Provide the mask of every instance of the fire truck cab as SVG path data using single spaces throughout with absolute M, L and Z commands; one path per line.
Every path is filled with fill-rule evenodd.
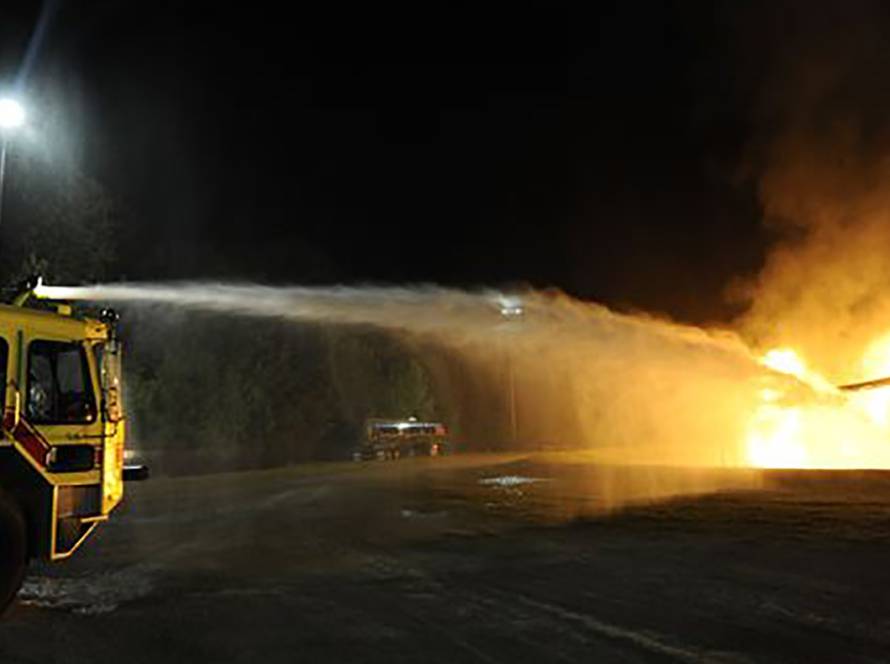
M 21 585 L 27 561 L 33 557 L 53 561 L 70 557 L 123 500 L 125 423 L 122 406 L 120 365 L 121 347 L 116 334 L 116 316 L 106 309 L 99 318 L 74 317 L 70 305 L 35 300 L 33 289 L 27 289 L 10 304 L 0 305 L 0 375 L 3 384 L 2 435 L 0 442 L 0 612 L 9 604 Z

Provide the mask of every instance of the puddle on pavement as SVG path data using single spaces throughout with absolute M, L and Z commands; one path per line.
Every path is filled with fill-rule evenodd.
M 112 612 L 118 609 L 120 605 L 148 595 L 153 587 L 154 568 L 146 565 L 137 565 L 119 571 L 73 577 L 52 577 L 36 575 L 27 577 L 19 594 L 19 602 L 26 606 L 65 611 L 81 615 L 98 615 Z

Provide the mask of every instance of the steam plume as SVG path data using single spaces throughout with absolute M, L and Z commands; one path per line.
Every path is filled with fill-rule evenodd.
M 770 128 L 752 152 L 752 166 L 758 174 L 758 190 L 766 222 L 778 237 L 759 276 L 740 289 L 752 305 L 740 324 L 746 336 L 759 346 L 795 346 L 808 362 L 837 382 L 864 378 L 859 360 L 875 337 L 890 331 L 890 129 L 886 119 L 890 101 L 886 63 L 889 56 L 886 9 L 876 2 L 841 4 L 815 13 L 810 5 L 791 6 L 775 13 L 784 29 L 776 31 L 767 58 L 771 73 L 759 101 L 756 122 Z

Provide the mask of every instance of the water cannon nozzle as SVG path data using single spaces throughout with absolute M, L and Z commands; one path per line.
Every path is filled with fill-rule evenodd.
M 24 306 L 25 304 L 32 295 L 38 296 L 37 291 L 43 287 L 43 275 L 35 274 L 20 282 L 18 289 L 18 294 L 13 301 L 13 306 Z
M 34 274 L 29 276 L 21 282 L 20 289 L 24 291 L 33 291 L 43 285 L 43 279 L 42 275 L 38 274 Z

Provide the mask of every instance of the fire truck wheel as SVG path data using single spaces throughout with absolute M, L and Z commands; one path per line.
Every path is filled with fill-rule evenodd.
M 0 490 L 0 615 L 5 610 L 20 588 L 23 580 L 27 560 L 26 549 L 26 527 L 24 515 L 16 502 Z

